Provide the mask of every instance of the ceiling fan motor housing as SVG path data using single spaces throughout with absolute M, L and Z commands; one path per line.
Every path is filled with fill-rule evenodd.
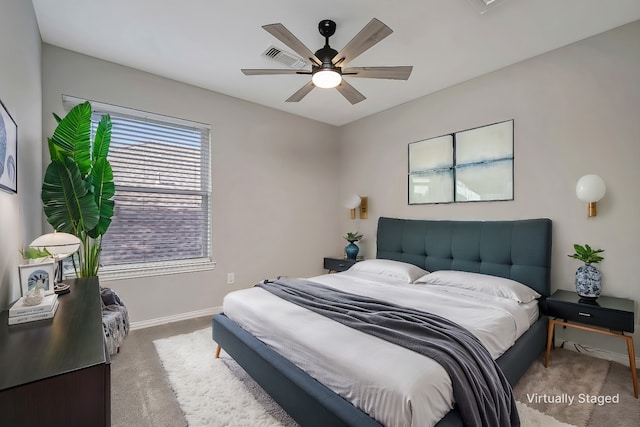
M 312 81 L 315 86 L 326 88 L 336 87 L 341 81 L 342 72 L 340 67 L 336 67 L 332 60 L 339 53 L 329 45 L 329 37 L 335 33 L 336 25 L 334 21 L 327 19 L 319 22 L 318 27 L 320 34 L 325 37 L 325 46 L 315 52 L 315 57 L 321 63 L 317 64 L 312 64 Z
M 335 34 L 336 28 L 336 23 L 328 18 L 319 22 L 318 27 L 320 33 L 325 39 L 325 46 L 315 52 L 315 56 L 323 63 L 318 66 L 312 66 L 312 72 L 314 73 L 323 70 L 330 70 L 335 71 L 341 74 L 341 69 L 333 64 L 332 60 L 338 53 L 337 51 L 329 46 L 329 37 Z
M 315 52 L 315 56 L 322 62 L 322 68 L 330 68 L 334 67 L 332 60 L 338 53 L 335 49 L 331 48 L 328 44 L 323 47 Z

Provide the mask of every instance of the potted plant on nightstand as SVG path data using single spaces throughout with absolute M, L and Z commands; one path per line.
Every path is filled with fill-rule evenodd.
M 355 260 L 359 251 L 359 247 L 355 243 L 362 239 L 363 235 L 356 232 L 348 232 L 343 238 L 350 243 L 345 248 L 345 252 L 347 256 L 347 259 Z
M 593 249 L 587 244 L 583 245 L 574 244 L 575 253 L 567 256 L 584 262 L 584 264 L 577 269 L 575 278 L 576 292 L 581 298 L 589 300 L 596 300 L 600 295 L 602 286 L 601 283 L 601 273 L 596 267 L 592 265 L 601 262 L 604 258 L 600 254 L 605 251 L 602 249 Z

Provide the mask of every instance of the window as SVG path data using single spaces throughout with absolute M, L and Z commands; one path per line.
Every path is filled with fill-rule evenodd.
M 94 132 L 101 115 L 110 114 L 112 121 L 112 133 L 109 158 L 113 171 L 116 188 L 115 201 L 115 212 L 109 229 L 103 237 L 100 278 L 133 277 L 211 268 L 211 240 L 210 129 L 208 125 L 91 102 L 94 115 Z

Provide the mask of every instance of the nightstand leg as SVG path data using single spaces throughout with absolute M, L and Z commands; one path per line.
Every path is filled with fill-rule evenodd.
M 628 336 L 625 336 L 627 343 L 628 352 L 630 365 L 632 376 L 634 391 L 634 397 L 638 400 L 638 383 L 636 366 L 635 359 L 635 354 L 633 342 L 632 338 Z
M 555 324 L 555 320 L 550 318 L 549 322 L 548 329 L 547 343 L 545 359 L 545 365 L 544 363 L 545 368 L 547 368 L 549 364 L 550 353 L 553 340 Z
M 218 343 L 215 353 L 215 357 L 216 359 L 219 358 L 220 353 L 221 349 L 221 347 Z

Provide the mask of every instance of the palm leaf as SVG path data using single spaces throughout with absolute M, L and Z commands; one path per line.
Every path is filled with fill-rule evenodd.
M 50 155 L 50 159 L 53 160 L 55 159 L 62 160 L 67 156 L 65 151 L 62 148 L 55 144 L 51 138 L 48 138 L 48 146 Z
M 113 179 L 113 172 L 109 162 L 106 158 L 101 157 L 96 160 L 91 173 L 91 178 L 94 190 L 94 199 L 98 208 L 99 214 L 99 220 L 94 228 L 90 229 L 88 233 L 90 237 L 95 238 L 105 234 L 111 222 L 111 218 L 114 213 L 114 202 L 112 198 L 115 194 L 115 185 Z
M 47 168 L 43 182 L 41 197 L 45 213 L 48 221 L 55 230 L 71 233 L 78 236 L 81 229 L 89 230 L 95 227 L 99 219 L 99 211 L 92 194 L 87 191 L 86 183 L 82 179 L 80 170 L 74 161 L 68 157 L 63 160 L 55 159 Z
M 93 144 L 93 158 L 94 164 L 97 159 L 102 158 L 107 158 L 110 146 L 111 138 L 112 127 L 112 123 L 109 115 L 103 115 L 99 123 L 98 124 Z
M 58 124 L 51 138 L 51 144 L 53 144 L 59 153 L 56 157 L 52 156 L 51 159 L 60 158 L 60 154 L 70 157 L 77 163 L 80 172 L 83 177 L 89 173 L 91 166 L 91 144 L 90 140 L 91 128 L 91 122 L 90 120 L 92 112 L 89 102 L 76 105 L 69 112 Z M 50 147 L 50 154 L 54 154 L 51 149 Z

